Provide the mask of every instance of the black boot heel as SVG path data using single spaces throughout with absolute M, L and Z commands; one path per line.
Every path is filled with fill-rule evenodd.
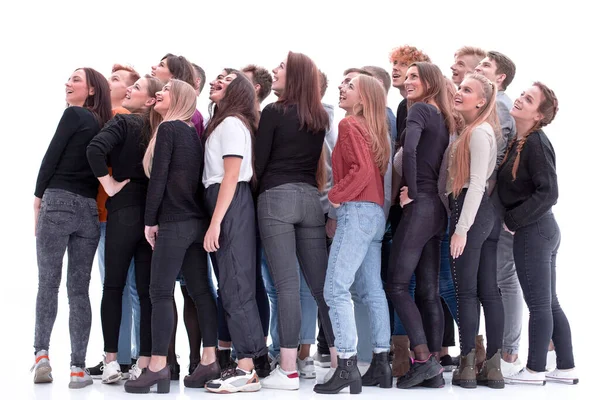
M 350 389 L 350 394 L 360 394 L 362 391 L 362 385 L 361 381 L 354 381 L 349 385 Z
M 362 377 L 362 386 L 378 386 L 381 388 L 392 388 L 393 381 L 392 370 L 389 364 L 388 359 L 389 359 L 388 352 L 381 353 L 374 353 L 371 363 L 368 370 Z
M 166 394 L 170 392 L 170 379 L 164 379 L 157 382 L 157 393 L 162 394 Z

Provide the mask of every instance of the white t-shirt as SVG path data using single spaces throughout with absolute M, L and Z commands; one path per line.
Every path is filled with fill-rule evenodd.
M 233 117 L 227 117 L 218 125 L 206 141 L 205 150 L 203 178 L 203 185 L 207 188 L 213 184 L 222 182 L 224 175 L 224 158 L 230 156 L 238 157 L 242 159 L 238 182 L 249 182 L 253 176 L 252 161 L 252 144 L 250 132 L 240 119 Z

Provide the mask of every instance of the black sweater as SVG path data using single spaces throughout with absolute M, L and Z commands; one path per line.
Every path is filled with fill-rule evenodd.
M 109 172 L 107 162 L 111 165 L 113 178 L 120 182 L 129 178 L 131 181 L 118 193 L 107 200 L 106 206 L 109 211 L 115 211 L 124 207 L 145 204 L 148 184 L 148 179 L 144 172 L 142 162 L 147 146 L 147 138 L 150 134 L 149 124 L 145 123 L 142 115 L 136 114 L 118 114 L 105 125 L 98 135 L 93 138 L 87 148 L 87 158 L 95 176 L 100 177 L 106 176 Z
M 554 150 L 548 138 L 542 130 L 538 130 L 529 135 L 520 154 L 520 161 L 515 180 L 513 182 L 512 171 L 517 153 L 518 142 L 513 145 L 504 164 L 500 166 L 498 173 L 497 189 L 500 200 L 506 209 L 505 222 L 508 229 L 515 231 L 520 228 L 536 222 L 556 204 L 558 197 L 558 190 Z
M 406 133 L 401 144 L 403 148 L 402 171 L 403 169 L 402 186 L 408 186 L 408 194 L 411 199 L 416 199 L 418 193 L 439 193 L 437 188 L 440 169 L 444 153 L 449 143 L 449 133 L 446 127 L 443 115 L 436 107 L 422 102 L 417 102 L 409 109 L 406 124 Z
M 146 203 L 145 218 L 145 226 L 152 226 L 165 222 L 187 220 L 191 218 L 202 218 L 206 216 L 204 209 L 201 205 L 200 190 L 203 165 L 203 156 L 202 145 L 195 129 L 181 121 L 165 121 L 158 127 Z
M 86 149 L 90 141 L 100 131 L 100 125 L 92 112 L 82 107 L 71 106 L 66 108 L 41 164 L 35 190 L 35 197 L 42 198 L 46 188 L 62 189 L 89 198 L 96 198 L 99 184 L 90 167 L 86 155 Z
M 297 115 L 297 107 L 293 105 L 284 110 L 282 106 L 274 103 L 268 105 L 263 109 L 256 138 L 255 153 L 255 163 L 256 175 L 259 185 L 259 193 L 274 187 L 289 183 L 306 183 L 316 187 L 316 172 L 325 136 L 325 131 L 314 133 L 300 127 L 300 122 Z

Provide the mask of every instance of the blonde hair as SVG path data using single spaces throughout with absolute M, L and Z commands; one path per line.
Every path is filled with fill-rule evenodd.
M 468 180 L 470 176 L 470 142 L 472 134 L 475 128 L 484 123 L 490 123 L 497 137 L 499 133 L 499 125 L 496 110 L 496 99 L 497 89 L 496 85 L 483 75 L 477 74 L 468 74 L 463 82 L 469 80 L 473 80 L 478 82 L 481 90 L 480 97 L 486 100 L 485 104 L 480 109 L 475 119 L 472 123 L 466 125 L 463 130 L 458 132 L 459 135 L 457 139 L 452 145 L 455 151 L 454 161 L 450 167 L 450 175 L 455 177 L 452 186 L 452 193 L 457 197 L 464 185 Z
M 156 135 L 161 124 L 167 121 L 171 121 L 180 120 L 188 124 L 196 110 L 196 95 L 194 87 L 183 81 L 175 79 L 171 79 L 167 85 L 170 85 L 170 106 L 163 119 L 156 127 L 153 132 L 147 149 L 143 159 L 143 167 L 146 175 L 150 177 L 156 141 Z
M 384 87 L 377 79 L 364 75 L 357 76 L 357 91 L 359 96 L 360 102 L 354 106 L 353 114 L 363 118 L 370 136 L 369 145 L 375 161 L 381 175 L 384 175 L 388 166 L 391 150 L 387 117 L 386 112 L 386 96 Z

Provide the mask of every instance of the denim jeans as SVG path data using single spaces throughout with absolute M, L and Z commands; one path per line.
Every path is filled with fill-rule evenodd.
M 94 256 L 98 245 L 100 233 L 96 200 L 59 189 L 46 189 L 42 199 L 36 230 L 36 246 L 38 266 L 38 290 L 36 302 L 36 314 L 34 348 L 36 352 L 49 349 L 50 339 L 58 309 L 58 292 L 62 275 L 63 259 L 66 250 L 68 255 L 67 290 L 69 301 L 69 328 L 71 344 L 71 365 L 85 369 L 85 361 L 91 326 L 92 315 L 89 297 L 89 286 Z
M 390 350 L 390 330 L 388 305 L 380 276 L 381 260 L 381 243 L 385 229 L 385 217 L 382 207 L 377 204 L 369 202 L 346 202 L 337 209 L 337 227 L 329 257 L 324 295 L 328 306 L 334 332 L 336 349 L 340 358 L 349 358 L 356 355 L 358 338 L 350 289 L 353 285 L 360 302 L 368 307 L 371 325 L 371 336 L 373 352 L 378 353 Z
M 401 219 L 393 239 L 386 291 L 408 334 L 412 347 L 427 344 L 430 351 L 438 353 L 441 349 L 444 322 L 442 308 L 439 295 L 439 277 L 441 253 L 441 240 L 447 224 L 447 216 L 443 204 L 436 193 L 419 193 L 416 199 L 403 208 Z M 415 300 L 411 298 L 409 286 L 414 272 L 416 280 Z M 415 301 L 419 303 L 418 309 Z
M 309 288 L 318 305 L 328 343 L 333 343 L 333 333 L 327 307 L 323 295 L 327 265 L 327 254 L 324 216 L 321 207 L 319 194 L 316 187 L 302 183 L 292 183 L 278 186 L 260 193 L 258 200 L 258 218 L 261 237 L 269 269 L 277 291 L 278 303 L 278 330 L 281 348 L 297 348 L 301 329 L 301 321 L 300 282 L 296 265 L 298 261 Z
M 461 349 L 461 355 L 466 356 L 475 346 L 475 339 L 478 329 L 479 315 L 478 310 L 480 301 L 484 309 L 487 343 L 487 359 L 489 359 L 502 348 L 504 317 L 503 305 L 497 282 L 497 247 L 499 232 L 494 220 L 499 219 L 488 196 L 484 193 L 473 223 L 468 232 L 466 244 L 462 254 L 457 258 L 451 258 L 452 270 L 458 301 L 458 321 Z M 454 233 L 462 211 L 467 189 L 463 189 L 457 197 L 450 195 L 451 218 L 450 225 L 450 238 Z
M 513 253 L 513 235 L 506 231 L 500 227 L 500 233 L 497 252 L 498 284 L 501 292 L 504 309 L 504 328 L 503 351 L 509 354 L 518 354 L 522 326 L 523 314 L 523 294 L 516 271 Z M 501 224 L 502 220 L 497 222 Z
M 570 324 L 559 303 L 556 292 L 556 257 L 560 242 L 561 234 L 553 214 L 550 211 L 536 222 L 518 229 L 514 235 L 514 256 L 517 273 L 530 314 L 529 323 L 529 346 L 527 364 L 527 368 L 539 372 L 545 371 L 547 350 L 550 339 L 553 340 L 556 352 L 558 369 L 569 369 L 575 366 L 574 362 Z

